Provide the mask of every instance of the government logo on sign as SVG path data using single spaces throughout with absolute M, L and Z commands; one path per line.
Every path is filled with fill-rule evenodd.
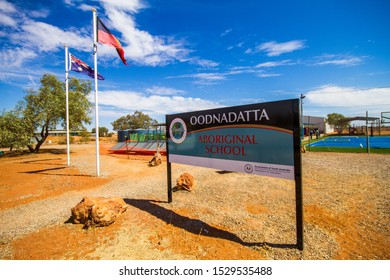
M 253 166 L 250 164 L 246 164 L 244 167 L 245 172 L 248 173 L 252 173 L 253 171 Z

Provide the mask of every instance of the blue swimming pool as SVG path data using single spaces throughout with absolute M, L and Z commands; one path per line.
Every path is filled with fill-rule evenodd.
M 319 141 L 310 144 L 310 147 L 339 147 L 343 148 L 347 147 L 354 148 L 367 148 L 367 140 L 366 136 L 333 136 L 324 138 Z M 370 148 L 390 148 L 390 136 L 374 136 L 369 138 L 369 142 Z

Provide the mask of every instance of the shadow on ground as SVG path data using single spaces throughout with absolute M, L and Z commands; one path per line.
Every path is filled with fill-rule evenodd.
M 266 246 L 276 248 L 283 248 L 287 249 L 296 248 L 297 244 L 278 244 L 266 242 L 245 242 L 236 235 L 230 232 L 209 225 L 198 219 L 193 219 L 176 213 L 159 205 L 166 202 L 153 200 L 133 199 L 123 199 L 129 205 L 137 208 L 148 213 L 165 222 L 174 226 L 185 230 L 193 234 L 222 239 L 238 243 L 244 246 L 251 247 L 257 246 L 264 247 Z

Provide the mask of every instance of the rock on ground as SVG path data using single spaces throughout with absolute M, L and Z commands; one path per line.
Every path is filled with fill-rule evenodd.
M 176 184 L 176 188 L 179 190 L 184 189 L 188 191 L 192 191 L 195 188 L 196 184 L 195 178 L 190 174 L 188 173 L 184 173 L 177 179 Z
M 127 205 L 122 198 L 118 197 L 111 198 L 95 197 L 84 197 L 76 206 L 71 209 L 73 223 L 83 224 L 87 227 L 92 226 L 106 226 L 112 224 L 125 210 L 126 212 Z

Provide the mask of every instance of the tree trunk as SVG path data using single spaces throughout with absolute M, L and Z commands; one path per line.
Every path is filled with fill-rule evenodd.
M 33 152 L 38 153 L 42 144 L 44 143 L 47 138 L 49 133 L 49 129 L 48 125 L 44 125 L 46 126 L 43 126 L 41 132 L 40 131 L 41 139 L 37 138 L 39 137 L 35 137 L 36 141 L 37 139 L 37 143 L 34 149 L 32 146 L 28 146 L 30 152 Z
M 34 152 L 38 153 L 40 148 L 43 143 L 44 143 L 45 139 L 40 139 L 42 140 L 39 140 L 35 147 Z

